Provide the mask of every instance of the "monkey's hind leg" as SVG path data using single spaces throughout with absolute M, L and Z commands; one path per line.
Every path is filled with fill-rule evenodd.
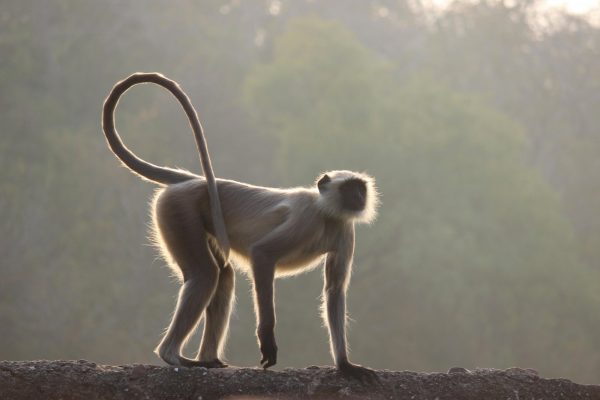
M 207 237 L 202 224 L 178 224 L 178 226 L 169 226 L 168 221 L 162 221 L 158 222 L 167 222 L 161 225 L 162 237 L 170 253 L 182 272 L 184 282 L 181 288 L 172 320 L 165 335 L 155 351 L 165 362 L 172 365 L 191 366 L 203 366 L 201 362 L 186 358 L 181 355 L 182 348 L 192 332 L 198 324 L 203 313 L 215 293 L 218 282 L 219 269 L 209 249 Z M 174 229 L 163 229 L 165 227 Z
M 212 299 L 205 312 L 205 323 L 204 330 L 199 352 L 197 357 L 200 363 L 207 367 L 228 367 L 221 360 L 223 353 L 223 349 L 227 338 L 230 316 L 233 304 L 234 298 L 235 275 L 232 266 L 227 263 L 220 271 L 217 289 Z

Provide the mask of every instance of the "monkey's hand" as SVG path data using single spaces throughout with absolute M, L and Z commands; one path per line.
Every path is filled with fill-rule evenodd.
M 260 349 L 262 356 L 260 363 L 263 368 L 266 369 L 276 364 L 277 360 L 277 353 L 278 349 L 275 340 L 274 331 L 272 330 L 265 331 L 259 330 L 258 334 L 260 345 Z
M 338 368 L 341 374 L 348 378 L 356 379 L 364 383 L 372 384 L 379 383 L 379 379 L 375 371 L 369 368 L 363 367 L 359 365 L 353 364 L 348 361 L 339 364 Z

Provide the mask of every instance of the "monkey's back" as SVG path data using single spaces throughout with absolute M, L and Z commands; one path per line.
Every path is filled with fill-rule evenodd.
M 296 207 L 304 202 L 313 202 L 315 194 L 310 189 L 302 188 L 285 189 L 264 187 L 246 184 L 231 180 L 217 179 L 217 186 L 225 222 L 233 250 L 247 257 L 250 246 L 285 222 L 289 216 L 291 206 Z M 205 178 L 199 177 L 185 182 L 172 185 L 158 192 L 155 201 L 157 210 L 177 218 L 204 224 L 209 234 L 214 235 L 207 184 Z

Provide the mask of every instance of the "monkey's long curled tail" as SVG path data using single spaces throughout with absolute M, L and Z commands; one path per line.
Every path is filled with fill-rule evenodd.
M 119 159 L 130 169 L 141 177 L 154 182 L 165 185 L 182 182 L 192 179 L 199 178 L 195 175 L 184 171 L 155 165 L 141 159 L 125 146 L 116 130 L 114 120 L 114 112 L 120 98 L 126 91 L 136 84 L 145 83 L 153 83 L 163 87 L 171 92 L 179 101 L 187 116 L 195 138 L 204 175 L 207 180 L 210 204 L 215 234 L 226 260 L 229 258 L 230 245 L 221 208 L 215 177 L 211 164 L 204 133 L 197 114 L 190 100 L 177 83 L 158 73 L 135 73 L 115 85 L 106 99 L 103 108 L 102 123 L 105 136 L 110 148 Z

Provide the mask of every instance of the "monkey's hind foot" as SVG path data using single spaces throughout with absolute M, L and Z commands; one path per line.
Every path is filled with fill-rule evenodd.
M 379 378 L 377 374 L 374 370 L 354 364 L 347 362 L 339 365 L 338 368 L 341 374 L 345 377 L 351 379 L 355 379 L 360 381 L 364 384 L 380 384 Z
M 191 368 L 195 367 L 214 368 L 226 368 L 229 366 L 220 360 L 216 359 L 209 361 L 189 360 L 191 359 L 181 358 L 181 365 L 185 367 Z

